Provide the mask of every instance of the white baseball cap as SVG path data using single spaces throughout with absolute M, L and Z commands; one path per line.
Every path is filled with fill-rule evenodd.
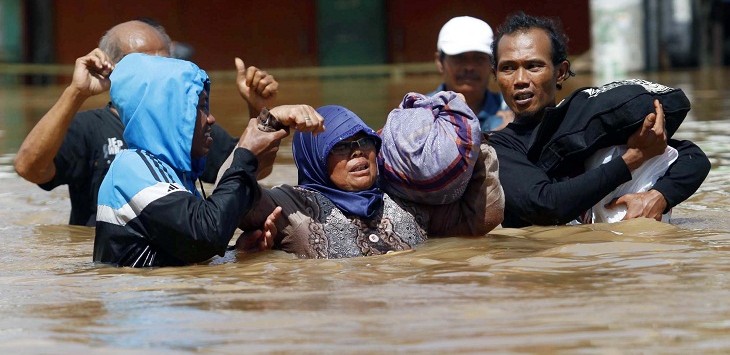
M 461 16 L 452 18 L 444 24 L 439 33 L 437 44 L 437 49 L 448 55 L 454 55 L 473 51 L 480 52 L 492 55 L 491 45 L 493 40 L 493 31 L 489 25 L 485 22 L 476 18 L 468 16 Z

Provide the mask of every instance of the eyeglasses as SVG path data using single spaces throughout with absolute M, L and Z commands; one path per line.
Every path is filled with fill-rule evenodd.
M 354 141 L 345 142 L 341 142 L 336 144 L 331 148 L 330 153 L 336 155 L 346 155 L 350 154 L 353 150 L 358 149 L 365 151 L 366 150 L 371 150 L 375 148 L 377 144 L 376 139 L 372 137 L 364 137 Z

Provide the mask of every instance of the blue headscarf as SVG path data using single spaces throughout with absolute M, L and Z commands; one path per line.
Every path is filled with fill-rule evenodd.
M 376 216 L 382 206 L 383 192 L 375 184 L 369 189 L 358 191 L 344 191 L 337 187 L 330 179 L 327 167 L 327 158 L 332 147 L 339 142 L 362 132 L 376 139 L 379 149 L 381 141 L 377 133 L 369 127 L 353 112 L 341 106 L 330 105 L 318 108 L 317 112 L 324 118 L 325 131 L 316 135 L 309 132 L 294 132 L 292 147 L 294 160 L 298 170 L 298 184 L 302 187 L 320 192 L 332 201 L 335 205 L 346 213 L 370 219 Z

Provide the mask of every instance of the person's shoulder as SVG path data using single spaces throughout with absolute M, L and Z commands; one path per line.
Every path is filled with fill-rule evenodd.
M 484 95 L 483 105 L 481 109 L 480 115 L 493 115 L 502 110 L 507 110 L 509 109 L 504 101 L 501 93 L 497 92 L 493 92 L 486 88 Z M 499 119 L 500 123 L 501 123 L 501 118 Z
M 314 216 L 319 215 L 320 209 L 329 206 L 334 206 L 331 201 L 322 194 L 316 191 L 304 188 L 300 186 L 294 186 L 286 184 L 281 184 L 268 189 L 264 189 L 264 193 L 268 195 L 275 203 L 283 208 L 285 212 L 290 213 L 294 212 L 305 215 Z
M 110 110 L 108 106 L 106 107 L 86 110 L 78 112 L 74 117 L 74 120 L 83 121 L 93 120 L 108 119 L 112 119 L 119 120 L 119 118 Z
M 497 131 L 488 132 L 488 138 L 484 139 L 491 147 L 493 147 L 498 154 L 504 154 L 510 151 L 520 152 L 520 154 L 526 154 L 528 148 L 529 142 L 524 140 L 530 136 L 519 135 L 513 130 L 515 123 L 510 123 L 504 129 Z
M 482 142 L 487 142 L 491 145 L 496 142 L 499 143 L 503 143 L 507 141 L 512 140 L 514 135 L 514 132 L 510 126 L 513 123 L 507 124 L 507 126 L 500 130 L 495 131 L 483 132 Z
M 137 149 L 124 149 L 118 153 L 113 161 L 107 174 L 112 176 L 116 179 L 120 177 L 124 179 L 146 179 L 161 180 L 165 179 L 161 175 L 164 171 L 167 164 L 148 153 Z
M 112 163 L 108 172 L 104 179 L 106 183 L 111 183 L 116 191 L 121 191 L 124 196 L 133 196 L 148 187 L 160 184 L 169 185 L 177 185 L 171 189 L 185 189 L 178 182 L 176 178 L 169 173 L 173 169 L 152 155 L 143 151 L 135 149 L 127 149 L 121 151 L 116 157 Z
M 134 200 L 137 205 L 146 204 L 175 192 L 185 192 L 190 193 L 180 181 L 173 175 L 169 173 L 173 170 L 167 164 L 140 150 L 122 150 L 113 161 L 108 172 L 105 176 L 99 191 L 98 204 L 110 206 L 114 208 L 120 208 Z
M 146 163 L 142 156 L 141 152 L 138 150 L 125 149 L 120 151 L 112 162 L 108 174 L 134 175 L 139 173 L 144 170 L 139 169 L 135 169 L 139 166 L 147 164 Z
M 501 105 L 503 101 L 503 97 L 501 93 L 499 92 L 495 92 L 488 89 L 487 88 L 484 92 L 484 104 L 485 108 L 488 106 L 497 106 L 497 107 L 501 106 Z
M 421 203 L 396 195 L 389 194 L 388 192 L 384 191 L 383 194 L 383 198 L 384 206 L 387 206 L 391 204 L 395 204 L 403 208 L 411 210 L 415 209 L 417 207 L 422 207 L 428 209 L 429 204 Z
M 108 107 L 87 110 L 76 113 L 71 123 L 70 130 L 78 130 L 88 132 L 87 134 L 96 135 L 99 130 L 106 132 L 118 132 L 120 138 L 124 128 L 121 120 Z
M 300 185 L 292 186 L 284 184 L 277 187 L 271 190 L 278 190 L 279 196 L 284 195 L 288 196 L 302 206 L 306 206 L 310 209 L 317 209 L 334 204 L 329 198 L 319 191 L 312 189 Z
M 143 167 L 144 164 L 135 151 L 129 150 L 122 150 L 115 158 L 104 177 L 99 193 L 98 200 L 99 204 L 103 204 L 108 205 L 119 198 L 116 193 L 111 193 L 111 191 L 121 191 L 124 196 L 132 196 L 141 189 L 138 184 L 147 179 L 140 179 L 140 175 L 148 169 Z
M 286 194 L 306 199 L 314 199 L 325 196 L 319 192 L 315 190 L 310 189 L 300 185 L 293 185 L 283 184 L 272 188 L 271 190 L 276 192 L 280 194 Z

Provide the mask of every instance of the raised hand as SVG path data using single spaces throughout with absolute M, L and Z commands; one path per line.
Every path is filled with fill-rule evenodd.
M 283 105 L 272 108 L 269 112 L 280 122 L 286 126 L 305 132 L 309 132 L 318 133 L 324 131 L 324 119 L 314 108 L 308 105 Z
M 258 118 L 250 118 L 248 125 L 241 136 L 237 145 L 239 147 L 245 148 L 249 150 L 258 157 L 277 152 L 281 140 L 289 134 L 289 132 L 283 129 L 271 132 L 267 132 L 263 131 L 258 128 Z
M 665 118 L 662 105 L 655 99 L 654 101 L 655 113 L 651 113 L 645 117 L 643 124 L 636 132 L 629 137 L 627 144 L 627 152 L 622 156 L 630 170 L 636 169 L 647 160 L 664 152 L 667 146 L 667 138 L 665 128 Z
M 81 95 L 88 97 L 93 96 L 109 90 L 111 83 L 109 77 L 114 66 L 106 54 L 97 47 L 85 56 L 81 57 L 76 60 L 71 84 L 70 86 L 78 90 Z
M 54 159 L 62 144 L 74 116 L 85 101 L 90 97 L 109 90 L 111 84 L 109 76 L 114 66 L 105 54 L 98 47 L 85 56 L 76 59 L 72 80 L 54 105 L 38 122 L 28 134 L 18 150 L 14 164 L 17 173 L 26 180 L 38 184 L 45 183 L 51 180 L 56 174 Z
M 237 71 L 236 81 L 239 93 L 254 111 L 249 114 L 256 117 L 263 107 L 274 107 L 278 89 L 278 83 L 273 76 L 265 71 L 253 66 L 246 68 L 244 62 L 240 58 L 236 57 L 234 61 Z

